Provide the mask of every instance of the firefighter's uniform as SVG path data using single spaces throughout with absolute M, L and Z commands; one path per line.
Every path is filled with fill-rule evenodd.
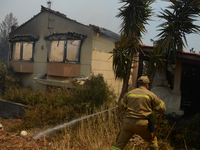
M 166 109 L 164 102 L 160 99 L 153 93 L 147 89 L 143 86 L 139 86 L 141 87 L 132 90 L 125 95 L 124 96 L 119 104 L 119 109 L 121 110 L 125 110 L 125 112 L 123 120 L 123 124 L 122 126 L 116 142 L 117 143 L 112 146 L 111 145 L 111 150 L 122 150 L 128 142 L 129 140 L 135 133 L 139 135 L 145 140 L 148 142 L 150 142 L 153 136 L 154 132 L 150 132 L 148 125 L 148 119 L 153 110 L 154 109 L 160 113 L 164 113 Z M 150 150 L 156 150 L 158 149 L 157 138 L 156 136 L 155 136 L 150 146 Z M 138 79 L 139 84 L 140 83 L 149 83 L 149 81 L 148 77 L 144 76 L 143 76 Z

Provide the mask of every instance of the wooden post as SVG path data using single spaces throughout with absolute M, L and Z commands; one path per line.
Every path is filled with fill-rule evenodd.
M 180 95 L 181 93 L 180 89 L 181 79 L 182 66 L 182 62 L 181 61 L 177 61 L 176 64 L 174 78 L 174 87 L 172 92 L 175 94 Z

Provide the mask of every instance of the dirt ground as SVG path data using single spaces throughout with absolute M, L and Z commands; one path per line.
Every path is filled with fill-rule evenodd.
M 3 127 L 4 128 L 0 129 L 0 150 L 39 150 L 37 149 L 41 150 L 46 149 L 50 150 L 54 150 L 56 148 L 53 148 L 52 143 L 47 140 L 49 139 L 41 139 L 35 140 L 33 139 L 31 134 L 28 133 L 27 136 L 21 137 L 19 133 L 12 132 L 8 130 L 10 126 L 11 125 L 16 124 L 21 122 L 21 120 L 19 119 L 7 119 L 0 117 L 0 125 L 1 123 Z

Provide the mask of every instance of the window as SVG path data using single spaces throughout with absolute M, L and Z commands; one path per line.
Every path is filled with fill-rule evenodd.
M 76 41 L 69 40 L 71 41 L 67 41 L 67 49 L 66 60 L 69 61 L 78 61 L 79 51 L 80 44 L 80 40 L 74 40 Z
M 48 42 L 48 59 L 47 57 L 48 62 L 58 62 L 67 63 L 65 62 L 72 63 L 80 63 L 80 57 L 81 45 L 84 40 L 87 36 L 85 35 L 74 32 L 60 33 L 54 32 L 54 33 L 45 37 L 45 38 Z
M 11 59 L 13 60 L 17 60 L 32 61 L 33 59 L 33 42 L 13 42 L 12 45 L 12 54 Z
M 80 48 L 81 40 L 62 40 L 58 41 L 51 41 L 49 55 L 49 62 L 68 62 L 77 63 L 79 62 L 79 58 Z
M 49 55 L 49 61 L 52 62 L 63 62 L 64 54 L 65 45 L 65 41 L 52 41 L 51 44 L 51 49 Z
M 32 59 L 33 44 L 34 43 L 24 43 L 23 41 L 22 45 L 23 49 L 23 53 L 22 58 L 23 60 L 28 61 Z
M 21 44 L 22 43 L 17 42 L 13 44 L 13 55 L 12 59 L 17 60 L 21 59 L 20 58 Z

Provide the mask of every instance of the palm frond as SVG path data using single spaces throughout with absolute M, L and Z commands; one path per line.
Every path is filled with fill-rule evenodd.
M 131 68 L 128 67 L 128 61 L 133 61 L 133 58 L 129 56 L 131 51 L 134 51 L 134 54 L 138 49 L 139 51 L 139 47 L 136 46 L 136 43 L 138 43 L 138 41 L 133 39 L 134 38 L 126 38 L 124 34 L 121 34 L 121 36 L 120 40 L 119 40 L 114 43 L 115 45 L 115 47 L 112 52 L 113 53 L 112 58 L 113 56 L 113 69 L 115 74 L 115 78 L 122 79 Z
M 200 26 L 193 23 L 198 20 L 195 18 L 199 17 L 200 11 L 200 0 L 169 0 L 172 4 L 166 8 L 169 8 L 167 9 L 162 10 L 158 16 L 161 19 L 166 20 L 158 26 L 160 28 L 157 30 L 161 32 L 156 36 L 159 37 L 158 42 L 165 51 L 165 54 L 168 59 L 176 61 L 176 53 L 183 51 L 183 47 L 187 47 L 187 42 L 186 35 L 188 34 L 195 33 L 199 33 L 200 29 Z
M 125 4 L 119 9 L 119 13 L 115 16 L 122 19 L 123 19 L 123 21 L 121 25 L 122 26 L 121 31 L 122 32 L 124 32 L 127 36 L 131 36 L 135 35 L 137 37 L 141 37 L 141 33 L 145 34 L 147 32 L 145 28 L 145 24 L 148 24 L 147 21 L 153 13 L 153 9 L 149 6 L 156 0 L 145 0 L 147 1 L 141 0 L 135 0 L 137 1 L 129 0 L 121 0 L 121 2 L 125 2 Z

